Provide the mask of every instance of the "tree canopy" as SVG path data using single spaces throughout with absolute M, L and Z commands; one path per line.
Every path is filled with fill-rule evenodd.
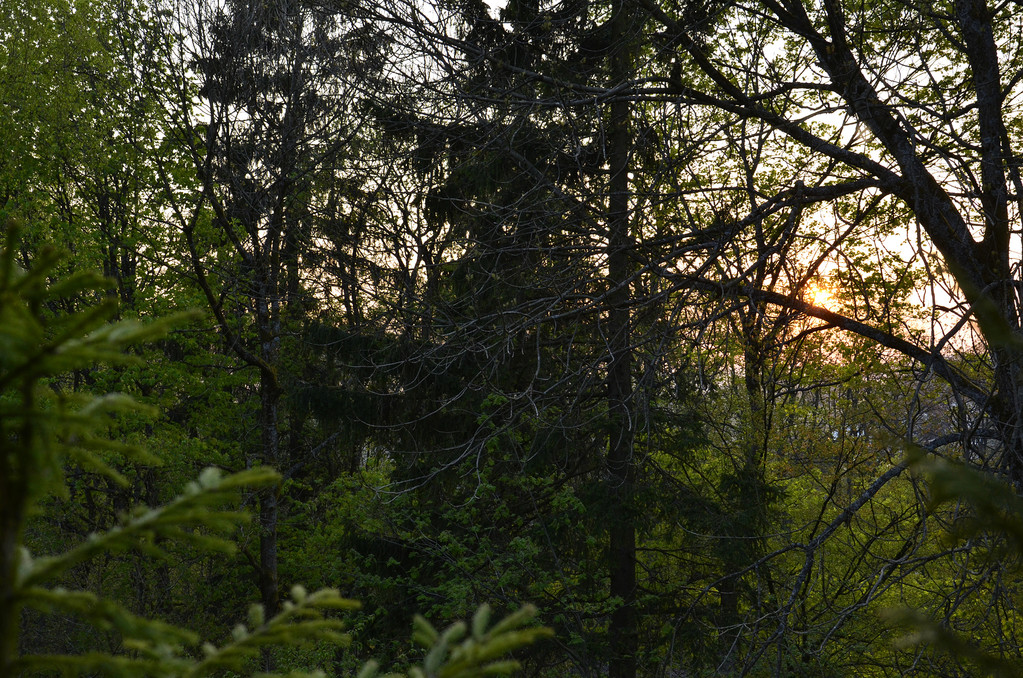
M 0 22 L 0 222 L 8 224 L 0 271 L 1 516 L 0 671 L 165 675 L 219 671 L 374 676 L 377 656 L 412 676 L 467 676 L 522 669 L 534 676 L 822 675 L 1016 675 L 1021 669 L 1018 494 L 1023 476 L 1022 79 L 1023 33 L 1015 3 L 804 0 L 510 0 L 491 4 L 472 0 L 79 0 L 11 3 Z M 320 608 L 347 607 L 348 596 L 364 603 L 339 619 Z M 420 612 L 413 634 L 424 653 L 407 649 L 408 620 Z

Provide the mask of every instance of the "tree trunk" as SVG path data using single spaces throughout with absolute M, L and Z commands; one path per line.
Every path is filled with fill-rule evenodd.
M 611 597 L 621 600 L 611 616 L 609 628 L 611 656 L 609 664 L 609 678 L 636 678 L 638 635 L 638 617 L 636 607 L 636 530 L 633 503 L 635 425 L 629 408 L 632 397 L 632 356 L 630 324 L 629 205 L 629 185 L 628 168 L 631 142 L 629 126 L 629 102 L 622 97 L 612 102 L 610 112 L 611 146 L 608 213 L 609 365 L 607 380 L 609 431 L 607 466 L 611 484 L 610 500 L 610 526 L 608 560 Z M 616 84 L 627 79 L 630 67 L 631 47 L 628 43 L 628 18 L 624 6 L 618 6 L 614 23 L 614 35 L 617 43 L 611 69 L 612 82 Z
M 741 639 L 742 619 L 739 611 L 742 578 L 735 573 L 741 572 L 757 559 L 760 539 L 766 519 L 767 510 L 765 490 L 764 454 L 767 431 L 767 404 L 764 391 L 765 356 L 763 315 L 766 310 L 762 304 L 750 302 L 742 318 L 744 382 L 747 420 L 744 424 L 740 439 L 733 496 L 729 497 L 730 514 L 727 518 L 728 525 L 722 560 L 722 582 L 719 588 L 721 603 L 718 620 L 720 661 L 718 671 L 727 671 L 735 665 Z M 757 285 L 763 283 L 761 272 L 757 277 Z
M 275 486 L 262 491 L 260 499 L 260 582 L 261 600 L 268 618 L 277 613 L 279 605 L 279 593 L 277 549 L 278 501 L 278 491 Z M 265 382 L 261 385 L 261 417 L 262 463 L 276 468 L 278 459 L 279 435 L 277 420 L 279 405 L 279 395 L 273 385 Z
M 273 271 L 263 271 L 263 284 L 257 304 L 257 316 L 260 332 L 260 412 L 261 464 L 280 469 L 280 443 L 279 416 L 281 392 L 275 371 L 280 353 L 280 308 L 271 294 L 277 287 Z M 279 607 L 278 538 L 279 488 L 275 486 L 264 489 L 260 496 L 260 561 L 259 584 L 262 603 L 267 619 L 278 613 Z M 269 651 L 263 651 L 262 656 L 265 671 L 270 672 L 274 670 L 274 659 Z
M 25 502 L 24 479 L 17 470 L 11 468 L 12 460 L 16 466 L 21 459 L 16 459 L 17 451 L 13 454 L 5 448 L 0 455 L 0 675 L 9 675 L 11 662 L 17 657 L 20 626 L 20 605 L 14 592 L 14 571 L 16 564 L 18 542 L 23 523 Z

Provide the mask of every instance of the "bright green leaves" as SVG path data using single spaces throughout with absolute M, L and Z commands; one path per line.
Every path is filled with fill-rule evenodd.
M 109 462 L 109 453 L 149 458 L 96 434 L 104 419 L 133 406 L 130 400 L 113 394 L 92 397 L 72 396 L 61 385 L 61 375 L 79 370 L 87 370 L 97 364 L 124 362 L 124 348 L 162 333 L 167 323 L 144 326 L 132 323 L 104 324 L 115 308 L 113 302 L 103 301 L 83 311 L 55 315 L 53 309 L 60 308 L 62 299 L 71 294 L 94 294 L 101 298 L 102 279 L 90 274 L 76 274 L 51 285 L 48 279 L 60 257 L 54 251 L 42 251 L 34 268 L 26 273 L 14 260 L 18 242 L 18 229 L 10 224 L 5 228 L 3 248 L 0 252 L 0 443 L 3 447 L 3 466 L 9 476 L 3 483 L 18 484 L 25 494 L 10 488 L 9 501 L 18 501 L 22 505 L 7 507 L 18 514 L 27 506 L 14 497 L 22 496 L 27 504 L 39 499 L 47 478 L 59 476 L 61 457 L 69 457 L 79 465 L 121 480 Z
M 130 322 L 107 323 L 116 305 L 105 298 L 103 278 L 80 273 L 52 283 L 50 279 L 59 258 L 52 250 L 41 252 L 30 272 L 15 264 L 19 230 L 8 224 L 0 255 L 0 546 L 0 676 L 58 671 L 62 674 L 196 678 L 228 671 L 248 675 L 260 654 L 287 646 L 349 644 L 341 621 L 328 615 L 360 606 L 329 587 L 311 593 L 296 585 L 278 613 L 267 620 L 263 607 L 255 604 L 222 644 L 203 643 L 195 632 L 138 615 L 116 601 L 85 590 L 70 590 L 58 584 L 79 566 L 120 551 L 137 550 L 159 561 L 172 559 L 171 544 L 184 543 L 203 551 L 235 552 L 231 536 L 250 516 L 236 509 L 242 492 L 279 483 L 279 475 L 264 466 L 229 475 L 209 467 L 176 498 L 156 508 L 139 506 L 126 512 L 112 529 L 94 532 L 64 553 L 35 558 L 22 542 L 26 520 L 48 493 L 63 490 L 62 471 L 71 464 L 125 483 L 117 467 L 125 460 L 148 462 L 153 458 L 103 435 L 110 418 L 135 405 L 126 395 L 77 395 L 62 382 L 68 372 L 99 370 L 129 361 L 124 350 L 162 333 L 170 321 L 146 325 Z M 547 628 L 524 628 L 536 611 L 528 606 L 488 629 L 489 610 L 483 607 L 473 620 L 471 637 L 466 638 L 466 625 L 458 624 L 439 634 L 421 618 L 416 621 L 416 639 L 430 648 L 422 668 L 412 669 L 410 676 L 453 678 L 510 673 L 518 664 L 506 659 L 508 653 L 551 633 Z M 21 655 L 18 641 L 26 607 L 42 614 L 72 617 L 113 640 L 113 650 Z M 99 302 L 81 311 L 61 312 L 64 295 L 94 296 Z M 281 674 L 297 678 L 325 675 L 318 671 L 289 670 Z M 376 664 L 369 663 L 361 674 L 376 675 Z
M 908 452 L 907 461 L 914 470 L 927 478 L 930 490 L 929 510 L 934 513 L 953 508 L 953 519 L 948 537 L 955 544 L 969 542 L 973 562 L 971 568 L 978 571 L 986 561 L 998 575 L 1017 575 L 1023 548 L 1023 501 L 1012 487 L 978 470 L 925 453 L 916 447 Z M 975 629 L 965 633 L 957 626 L 952 612 L 946 612 L 945 620 L 939 623 L 923 611 L 901 607 L 882 611 L 882 616 L 892 625 L 910 630 L 909 634 L 900 639 L 896 645 L 908 649 L 927 644 L 959 660 L 965 660 L 977 673 L 970 674 L 1003 678 L 1023 676 L 1023 664 L 1000 655 L 999 648 L 984 647 L 986 639 L 977 639 Z M 1006 619 L 1000 623 L 1010 623 L 1011 613 L 1005 609 Z M 1007 594 L 1015 587 L 1011 584 L 1004 588 Z M 968 607 L 959 601 L 955 607 Z M 1005 576 L 1007 583 L 1013 576 Z
M 491 616 L 491 609 L 484 604 L 475 613 L 470 625 L 460 621 L 441 631 L 436 630 L 424 617 L 417 615 L 413 623 L 413 641 L 428 650 L 422 663 L 409 669 L 407 678 L 470 678 L 478 676 L 509 675 L 519 668 L 519 662 L 507 658 L 511 652 L 529 645 L 541 638 L 552 636 L 551 630 L 545 627 L 528 626 L 536 615 L 536 607 L 527 605 L 499 621 L 487 631 Z M 378 664 L 369 661 L 358 675 L 358 678 L 375 678 L 378 674 Z M 398 678 L 401 674 L 388 674 L 385 678 Z
M 92 652 L 77 656 L 28 656 L 14 663 L 14 670 L 58 669 L 66 674 L 79 675 L 97 671 L 107 675 L 196 678 L 227 670 L 248 674 L 248 668 L 264 649 L 321 643 L 348 645 L 348 636 L 342 632 L 344 622 L 325 616 L 330 610 L 355 610 L 359 603 L 343 598 L 336 590 L 325 589 L 310 593 L 297 586 L 292 591 L 292 599 L 283 603 L 281 613 L 267 620 L 260 605 L 252 605 L 248 617 L 248 624 L 236 624 L 228 641 L 219 646 L 210 642 L 202 643 L 199 655 L 193 649 L 200 645 L 198 636 L 190 631 L 136 616 L 114 603 L 85 592 L 33 589 L 24 598 L 34 606 L 72 613 L 101 629 L 114 632 L 122 638 L 125 652 L 112 654 Z M 322 672 L 288 671 L 286 676 L 322 676 Z
M 237 632 L 232 643 L 208 651 L 202 660 L 194 660 L 186 648 L 197 644 L 198 638 L 191 632 L 137 616 L 119 604 L 86 591 L 72 591 L 53 585 L 72 569 L 100 556 L 136 548 L 156 557 L 165 559 L 167 541 L 185 542 L 202 549 L 232 552 L 235 546 L 227 538 L 249 515 L 225 506 L 238 505 L 240 491 L 276 483 L 279 477 L 270 469 L 258 468 L 227 476 L 215 469 L 207 469 L 174 500 L 158 508 L 138 507 L 123 516 L 119 525 L 91 535 L 65 553 L 35 559 L 21 543 L 25 520 L 48 492 L 62 490 L 61 473 L 69 463 L 123 482 L 117 467 L 119 460 L 152 461 L 150 456 L 108 438 L 102 433 L 110 417 L 134 405 L 130 398 L 115 394 L 87 395 L 71 393 L 62 380 L 68 372 L 87 371 L 126 362 L 125 349 L 163 333 L 169 321 L 144 326 L 134 322 L 107 323 L 115 303 L 103 300 L 103 279 L 80 273 L 51 284 L 50 277 L 59 258 L 53 251 L 42 251 L 33 270 L 23 271 L 14 261 L 18 246 L 18 228 L 8 225 L 0 257 L 0 507 L 0 536 L 4 545 L 0 574 L 0 674 L 9 675 L 44 669 L 58 670 L 67 675 L 94 673 L 129 676 L 203 675 L 219 667 L 243 668 L 244 662 L 262 647 L 296 642 L 343 641 L 339 621 L 325 619 L 322 610 L 356 606 L 329 589 L 309 595 L 298 587 L 280 614 L 265 623 L 254 614 L 255 629 Z M 23 606 L 44 612 L 75 616 L 91 626 L 121 639 L 121 649 L 112 653 L 88 652 L 78 655 L 17 655 L 16 641 Z M 102 301 L 82 311 L 59 313 L 64 295 L 94 295 Z
M 936 512 L 950 505 L 957 506 L 964 501 L 973 511 L 956 511 L 951 533 L 952 540 L 957 542 L 988 534 L 1004 535 L 1014 553 L 1023 555 L 1023 500 L 1010 485 L 965 464 L 926 454 L 916 447 L 907 456 L 907 461 L 916 472 L 924 474 L 929 482 L 930 492 L 929 511 Z
M 24 578 L 25 585 L 32 585 L 56 579 L 59 575 L 78 564 L 104 553 L 118 552 L 133 548 L 142 548 L 155 558 L 168 556 L 158 545 L 157 537 L 168 538 L 187 543 L 201 549 L 231 553 L 235 550 L 234 544 L 216 534 L 229 534 L 239 524 L 249 521 L 249 513 L 219 508 L 235 497 L 242 488 L 251 489 L 276 483 L 280 477 L 270 469 L 256 468 L 224 477 L 215 469 L 207 469 L 197 482 L 191 483 L 183 494 L 164 506 L 153 508 L 139 507 L 120 525 L 101 533 L 93 533 L 80 545 L 58 556 L 38 560 Z
M 248 661 L 256 658 L 262 649 L 289 645 L 325 642 L 346 646 L 350 639 L 342 632 L 343 622 L 323 616 L 327 610 L 353 610 L 359 607 L 359 603 L 341 597 L 337 590 L 323 589 L 310 594 L 297 584 L 291 591 L 291 599 L 283 603 L 281 612 L 269 620 L 265 620 L 262 605 L 251 605 L 247 624 L 237 624 L 232 631 L 231 640 L 219 648 L 209 643 L 203 645 L 204 659 L 187 667 L 180 675 L 184 678 L 190 678 L 207 675 L 222 669 L 243 671 Z M 287 676 L 311 676 L 324 675 L 319 672 L 290 671 Z
M 0 261 L 0 429 L 6 462 L 29 490 L 28 501 L 39 500 L 40 480 L 59 474 L 62 456 L 82 467 L 106 475 L 123 485 L 124 480 L 109 462 L 119 456 L 152 463 L 155 458 L 135 448 L 108 439 L 100 432 L 108 419 L 137 406 L 129 398 L 116 394 L 88 396 L 68 392 L 63 382 L 67 373 L 86 373 L 99 364 L 122 364 L 129 360 L 124 349 L 163 334 L 172 320 L 142 325 L 135 322 L 106 323 L 116 309 L 116 301 L 103 296 L 104 279 L 91 273 L 77 273 L 51 283 L 49 279 L 61 258 L 53 249 L 41 250 L 31 271 L 23 271 L 14 260 L 18 247 L 19 228 L 8 223 Z M 77 296 L 94 297 L 98 302 L 77 312 L 55 313 L 67 298 Z

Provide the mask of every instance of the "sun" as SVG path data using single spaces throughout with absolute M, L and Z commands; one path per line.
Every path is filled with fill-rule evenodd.
M 828 287 L 820 283 L 811 283 L 806 290 L 806 298 L 812 305 L 823 308 L 830 308 L 836 301 L 834 295 Z

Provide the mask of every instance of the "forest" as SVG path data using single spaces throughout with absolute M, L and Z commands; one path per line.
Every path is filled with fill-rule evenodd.
M 1023 676 L 1023 151 L 1023 8 L 1010 0 L 0 0 L 0 626 L 0 676 L 407 676 L 411 678 L 779 676 Z

